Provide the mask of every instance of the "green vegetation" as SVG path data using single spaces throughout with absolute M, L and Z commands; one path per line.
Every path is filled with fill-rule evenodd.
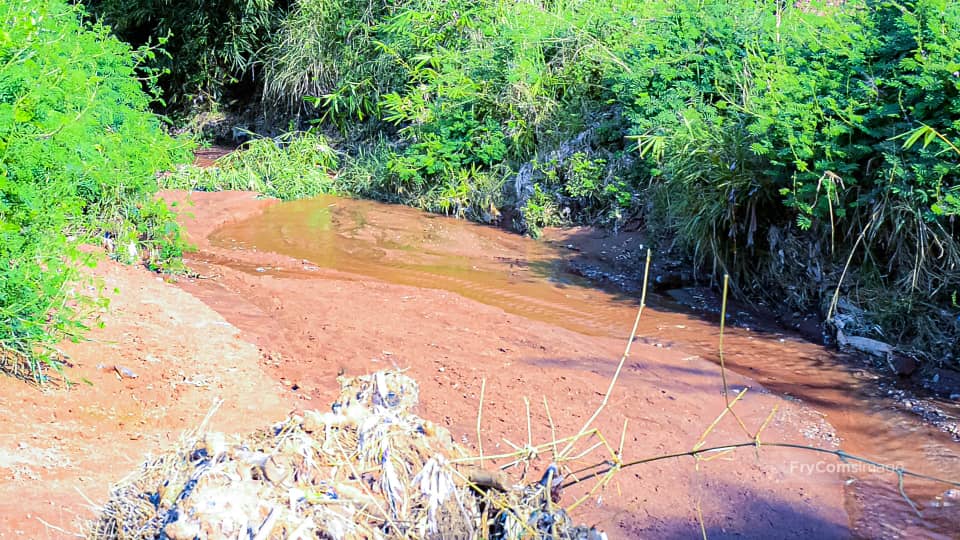
M 166 188 L 204 191 L 243 190 L 255 191 L 267 196 L 285 199 L 303 198 L 337 191 L 331 171 L 337 167 L 337 156 L 323 137 L 310 133 L 290 133 L 276 140 L 266 138 L 259 138 L 245 144 L 243 148 L 218 160 L 216 166 L 208 168 L 182 167 L 163 181 Z
M 956 365 L 960 325 L 955 300 L 960 288 L 960 181 L 960 5 L 946 0 L 853 0 L 841 3 L 728 0 L 476 0 L 239 0 L 221 1 L 93 0 L 94 16 L 137 47 L 161 44 L 167 55 L 140 48 L 139 74 L 163 87 L 165 113 L 187 113 L 206 108 L 261 116 L 260 124 L 291 135 L 257 140 L 210 172 L 184 168 L 165 180 L 169 186 L 205 189 L 252 188 L 285 199 L 332 191 L 388 200 L 489 223 L 517 215 L 512 225 L 535 236 L 543 226 L 573 223 L 618 227 L 632 220 L 643 224 L 657 243 L 689 256 L 704 278 L 729 273 L 742 297 L 833 315 L 838 302 L 870 309 L 849 328 Z M 116 137 L 97 151 L 123 154 L 103 162 L 135 181 L 99 178 L 68 181 L 68 197 L 54 197 L 64 220 L 42 230 L 96 230 L 118 215 L 134 216 L 114 209 L 152 190 L 152 172 L 168 164 L 173 147 L 143 112 L 146 99 L 123 86 L 121 104 L 134 135 L 119 136 L 112 126 L 98 137 Z M 69 13 L 77 31 L 111 52 L 82 55 L 101 77 L 121 72 L 128 87 L 135 67 L 129 50 L 121 50 L 96 26 L 81 31 Z M 109 101 L 81 83 L 63 104 Z M 84 128 L 82 121 L 30 144 L 61 144 Z M 32 162 L 78 174 L 61 152 Z M 77 56 L 79 49 L 56 43 L 58 63 Z M 159 138 L 152 146 L 171 150 L 138 154 L 147 133 Z M 1 84 L 7 88 L 21 64 L 7 62 Z M 3 103 L 34 103 L 5 89 Z M 92 123 L 96 107 L 75 106 Z M 68 148 L 96 148 L 93 137 Z M 54 188 L 48 184 L 18 181 L 36 190 Z M 17 58 L 16 48 L 6 45 L 4 58 Z M 38 124 L 34 135 L 57 128 Z
M 229 100 L 232 88 L 239 86 L 251 76 L 256 51 L 262 46 L 262 37 L 271 35 L 281 7 L 272 0 L 181 0 L 174 2 L 167 0 L 92 0 L 85 2 L 97 20 L 109 25 L 115 34 L 136 47 L 160 45 L 165 54 L 158 54 L 145 66 L 151 75 L 156 76 L 165 89 L 165 100 L 177 110 L 190 110 L 201 104 L 210 104 Z
M 142 261 L 159 270 L 177 264 L 184 245 L 167 206 L 154 199 L 156 173 L 189 156 L 189 149 L 165 135 L 156 117 L 148 111 L 149 99 L 135 75 L 136 63 L 150 58 L 150 50 L 133 51 L 101 27 L 82 24 L 82 9 L 60 0 L 0 3 L 0 246 L 0 358 L 5 369 L 27 368 L 22 374 L 40 380 L 43 362 L 54 365 L 50 347 L 63 337 L 76 336 L 84 329 L 82 313 L 100 302 L 84 294 L 76 282 L 78 263 L 93 264 L 93 257 L 77 249 L 81 242 L 114 246 L 113 255 L 127 262 Z
M 409 0 L 303 0 L 217 4 L 218 13 L 271 31 L 222 33 L 212 48 L 209 33 L 175 35 L 174 64 L 181 50 L 246 51 L 234 61 L 198 66 L 183 65 L 193 79 L 211 82 L 256 81 L 247 99 L 277 124 L 308 125 L 339 139 L 341 171 L 332 174 L 332 160 L 308 159 L 314 179 L 268 186 L 263 190 L 284 198 L 331 190 L 403 203 L 481 221 L 498 221 L 504 208 L 514 207 L 517 228 L 536 235 L 542 226 L 581 222 L 615 227 L 638 218 L 659 243 L 689 255 L 705 277 L 730 273 L 741 296 L 832 315 L 837 291 L 851 304 L 872 308 L 857 330 L 947 360 L 959 345 L 960 321 L 951 300 L 960 289 L 960 234 L 956 224 L 960 204 L 960 5 L 943 0 L 851 1 L 841 4 L 732 0 L 613 1 Z M 152 38 L 209 20 L 214 6 L 172 7 L 159 2 L 100 2 L 102 19 L 121 28 L 140 28 L 129 6 L 150 5 L 152 21 L 182 20 L 177 26 L 154 25 Z M 250 185 L 248 177 L 229 179 L 236 164 L 192 182 L 205 187 Z M 272 179 L 284 168 L 303 169 L 302 152 L 291 145 L 289 166 L 283 153 L 273 155 L 268 169 Z M 188 93 L 181 76 L 166 86 L 175 95 Z

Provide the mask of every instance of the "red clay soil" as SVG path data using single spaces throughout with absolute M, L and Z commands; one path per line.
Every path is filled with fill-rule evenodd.
M 0 413 L 5 421 L 0 440 L 0 536 L 15 538 L 63 538 L 78 530 L 79 520 L 92 517 L 88 501 L 104 502 L 110 484 L 133 472 L 148 454 L 169 447 L 184 431 L 198 426 L 217 398 L 225 400 L 212 422 L 212 428 L 232 433 L 247 433 L 285 415 L 291 405 L 279 384 L 264 371 L 257 348 L 239 338 L 237 330 L 202 302 L 146 270 L 105 261 L 93 273 L 111 294 L 111 309 L 101 315 L 105 327 L 90 332 L 89 341 L 61 345 L 74 367 L 65 370 L 69 379 L 78 384 L 70 388 L 37 388 L 9 377 L 0 376 Z
M 143 269 L 103 262 L 95 272 L 115 294 L 110 310 L 102 315 L 106 327 L 91 332 L 91 341 L 63 346 L 75 366 L 67 371 L 72 380 L 88 379 L 92 384 L 42 391 L 12 379 L 0 377 L 0 413 L 7 419 L 0 441 L 0 537 L 55 538 L 67 536 L 43 523 L 76 532 L 79 520 L 92 516 L 88 501 L 104 501 L 109 485 L 135 469 L 149 453 L 161 451 L 202 420 L 215 397 L 225 400 L 212 427 L 239 434 L 270 424 L 296 409 L 327 408 L 336 395 L 338 373 L 359 374 L 390 367 L 404 367 L 421 384 L 421 416 L 444 424 L 468 447 L 477 448 L 476 421 L 482 380 L 486 380 L 482 420 L 484 454 L 511 451 L 507 441 L 520 445 L 527 443 L 527 397 L 534 443 L 551 440 L 550 421 L 543 406 L 546 400 L 558 436 L 575 434 L 601 402 L 623 348 L 624 340 L 588 336 L 528 319 L 444 291 L 395 285 L 320 269 L 308 277 L 264 275 L 234 269 L 243 265 L 296 267 L 301 262 L 269 253 L 240 253 L 211 246 L 205 238 L 222 224 L 254 215 L 271 203 L 248 193 L 195 194 L 182 222 L 200 251 L 187 261 L 202 278 L 169 284 Z M 840 476 L 826 470 L 820 456 L 765 448 L 758 455 L 748 449 L 707 462 L 678 458 L 626 469 L 573 513 L 576 521 L 599 525 L 612 538 L 691 538 L 700 536 L 699 513 L 710 538 L 841 538 L 850 536 Z M 624 461 L 691 449 L 723 408 L 719 370 L 708 361 L 638 341 L 597 425 L 616 447 L 627 419 Z M 736 407 L 741 419 L 754 430 L 773 414 L 763 438 L 833 448 L 834 441 L 816 435 L 832 431 L 817 413 L 767 392 L 745 377 L 728 374 L 731 387 L 753 387 Z M 707 444 L 745 441 L 738 425 L 728 417 L 710 434 Z M 564 493 L 563 504 L 571 504 L 584 488 L 573 487 Z M 138 378 L 120 378 L 113 366 L 134 370 Z M 544 455 L 529 476 L 537 476 L 550 458 Z M 182 203 L 187 195 L 168 192 L 164 197 Z M 596 463 L 594 453 L 583 464 Z

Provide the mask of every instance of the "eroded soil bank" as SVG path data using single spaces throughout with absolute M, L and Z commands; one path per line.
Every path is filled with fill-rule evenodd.
M 85 497 L 102 502 L 109 485 L 199 422 L 217 396 L 225 400 L 214 427 L 230 432 L 246 432 L 265 425 L 296 409 L 327 408 L 335 395 L 337 373 L 356 374 L 392 366 L 407 368 L 421 384 L 421 415 L 445 424 L 466 444 L 477 448 L 476 428 L 481 382 L 486 380 L 481 439 L 486 455 L 527 443 L 527 401 L 534 443 L 551 439 L 551 417 L 558 435 L 574 434 L 601 402 L 635 315 L 636 299 L 603 291 L 555 271 L 561 248 L 406 209 L 351 201 L 335 202 L 344 212 L 303 211 L 313 225 L 294 220 L 297 212 L 282 210 L 291 220 L 278 229 L 246 219 L 281 208 L 248 193 L 191 194 L 169 193 L 164 196 L 183 205 L 183 222 L 198 250 L 188 261 L 201 277 L 172 285 L 141 269 L 104 262 L 95 272 L 109 288 L 119 288 L 104 328 L 93 331 L 89 342 L 65 346 L 74 365 L 67 375 L 93 384 L 42 393 L 10 379 L 0 380 L 0 412 L 8 419 L 0 446 L 4 455 L 0 529 L 6 537 L 57 538 L 76 528 L 77 520 L 91 515 Z M 907 489 L 921 507 L 922 519 L 911 515 L 891 478 L 839 468 L 832 457 L 766 448 L 699 463 L 683 457 L 628 469 L 576 513 L 578 520 L 600 524 L 614 538 L 687 538 L 699 536 L 698 506 L 710 538 L 952 537 L 958 529 L 956 511 L 936 498 L 946 488 L 908 482 Z M 906 431 L 891 433 L 879 403 L 865 409 L 846 379 L 812 378 L 809 359 L 831 367 L 826 351 L 792 338 L 740 330 L 729 333 L 726 359 L 740 371 L 783 386 L 760 385 L 753 379 L 729 372 L 731 389 L 751 388 L 736 409 L 746 425 L 755 430 L 775 411 L 762 439 L 836 448 L 890 460 L 927 472 L 957 476 L 957 453 L 944 435 L 904 421 Z M 723 407 L 720 373 L 713 361 L 718 328 L 701 318 L 652 307 L 644 313 L 632 356 L 597 424 L 610 439 L 618 441 L 626 418 L 625 461 L 691 449 Z M 741 429 L 728 418 L 710 434 L 708 445 L 743 441 Z M 268 236 L 273 254 L 240 238 L 239 229 L 251 225 Z M 836 392 L 816 401 L 784 395 L 792 386 L 801 397 L 822 389 Z M 294 251 L 316 240 L 323 249 L 308 257 Z M 582 491 L 572 487 L 563 498 L 567 505 Z

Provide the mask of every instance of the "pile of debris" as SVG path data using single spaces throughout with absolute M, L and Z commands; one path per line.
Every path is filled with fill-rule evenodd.
M 457 444 L 447 430 L 412 413 L 419 399 L 416 381 L 394 370 L 356 378 L 341 378 L 341 395 L 330 412 L 311 411 L 291 417 L 243 441 L 230 441 L 222 434 L 201 429 L 185 438 L 179 449 L 152 460 L 116 486 L 87 535 L 92 539 L 132 539 L 155 538 L 175 540 L 252 539 L 377 539 L 410 538 L 600 540 L 606 536 L 593 528 L 573 526 L 567 514 L 555 505 L 560 477 L 552 465 L 542 480 L 531 485 L 510 485 L 503 473 L 480 470 L 466 450 Z

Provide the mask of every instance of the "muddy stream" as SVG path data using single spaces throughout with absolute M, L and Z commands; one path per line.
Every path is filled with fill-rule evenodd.
M 209 238 L 213 246 L 240 251 L 275 252 L 301 261 L 290 269 L 232 261 L 216 261 L 248 273 L 309 279 L 321 269 L 342 272 L 346 279 L 371 280 L 449 291 L 514 314 L 592 336 L 626 338 L 638 306 L 639 294 L 601 287 L 568 271 L 577 235 L 541 242 L 495 229 L 397 206 L 331 197 L 321 198 L 273 205 L 254 218 L 224 226 Z M 803 403 L 822 414 L 834 428 L 844 451 L 927 474 L 960 479 L 960 447 L 950 434 L 924 422 L 901 402 L 890 398 L 868 367 L 769 326 L 765 329 L 734 324 L 725 337 L 726 364 L 774 392 Z M 921 510 L 919 517 L 899 494 L 896 475 L 836 463 L 846 481 L 845 500 L 854 533 L 872 538 L 921 534 L 931 538 L 960 538 L 960 499 L 945 486 L 908 479 L 904 488 Z M 637 340 L 717 361 L 718 317 L 681 308 L 665 296 L 653 295 L 641 320 Z M 959 415 L 955 402 L 929 402 L 954 419 Z

